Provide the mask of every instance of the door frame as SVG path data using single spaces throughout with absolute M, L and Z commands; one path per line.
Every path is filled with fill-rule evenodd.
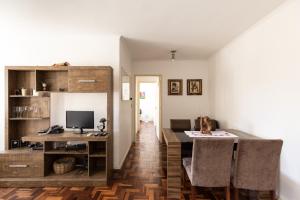
M 158 77 L 159 90 L 159 128 L 160 126 L 159 133 L 159 142 L 161 142 L 163 141 L 162 134 L 162 75 L 160 74 L 135 74 L 134 77 L 134 113 L 134 141 L 136 141 L 136 135 L 138 132 L 138 130 L 136 128 L 136 120 L 137 114 L 136 110 L 137 102 L 136 103 L 137 97 L 136 91 L 137 89 L 137 77 L 154 77 Z

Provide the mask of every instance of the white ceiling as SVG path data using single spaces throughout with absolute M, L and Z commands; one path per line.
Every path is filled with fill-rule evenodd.
M 100 33 L 121 35 L 125 37 L 132 54 L 133 59 L 137 60 L 150 59 L 162 59 L 169 58 L 169 50 L 174 49 L 178 50 L 177 58 L 186 59 L 194 59 L 207 57 L 230 41 L 278 6 L 283 0 L 51 0 L 47 1 L 33 0 L 1 0 L 2 14 L 6 12 L 7 16 L 14 16 L 17 20 L 16 26 L 24 30 L 29 27 L 38 27 L 39 30 L 62 30 L 77 33 L 81 32 L 89 34 L 95 34 Z

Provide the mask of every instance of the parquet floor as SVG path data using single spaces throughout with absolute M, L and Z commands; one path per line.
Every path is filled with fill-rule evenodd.
M 113 200 L 117 199 L 122 200 L 161 200 L 166 199 L 166 184 L 165 153 L 166 149 L 164 145 L 160 144 L 156 138 L 154 131 L 154 126 L 150 123 L 143 124 L 143 128 L 137 137 L 136 143 L 132 146 L 124 164 L 123 170 L 114 174 L 112 186 L 108 187 L 63 187 L 55 188 L 51 187 L 39 188 L 0 188 L 0 199 L 17 200 Z M 202 200 L 224 200 L 223 190 L 199 189 L 197 199 Z M 254 193 L 250 194 L 246 191 L 242 191 L 240 200 L 253 199 L 266 200 L 270 199 L 268 195 L 262 193 L 257 195 Z M 190 191 L 188 183 L 183 188 L 182 199 L 189 199 Z

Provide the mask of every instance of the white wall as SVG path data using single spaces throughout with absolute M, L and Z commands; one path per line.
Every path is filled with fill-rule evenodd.
M 170 119 L 192 119 L 192 126 L 194 125 L 194 121 L 198 116 L 209 115 L 209 111 L 208 78 L 208 64 L 206 61 L 198 60 L 175 60 L 173 63 L 171 60 L 155 61 L 137 61 L 133 63 L 133 70 L 136 75 L 162 75 L 162 127 L 166 128 L 170 127 Z M 187 96 L 186 91 L 186 83 L 187 79 L 203 79 L 203 95 L 199 96 Z M 183 79 L 183 96 L 168 96 L 168 79 Z
M 281 160 L 280 193 L 281 199 L 286 200 L 297 200 L 300 196 L 300 163 L 299 156 L 300 132 L 299 125 L 300 101 L 300 30 L 299 22 L 300 16 L 300 1 L 296 0 L 292 0 L 287 2 L 224 48 L 214 55 L 210 60 L 212 67 L 210 72 L 213 76 L 211 80 L 211 98 L 214 102 L 211 107 L 214 117 L 221 121 L 221 126 L 226 127 L 235 128 L 249 132 L 265 138 L 280 138 L 284 140 L 283 150 Z
M 117 137 L 118 143 L 118 148 L 120 149 L 120 153 L 118 161 L 118 167 L 119 169 L 122 165 L 131 146 L 133 139 L 133 116 L 132 101 L 128 100 L 129 101 L 124 101 L 119 98 L 120 106 L 120 114 L 119 118 L 120 124 L 120 133 L 118 139 Z M 126 41 L 122 36 L 120 39 L 120 53 L 119 51 L 120 58 L 119 65 L 122 69 L 123 71 L 124 72 L 120 71 L 120 76 L 125 73 L 129 76 L 130 76 L 130 83 L 132 87 L 132 75 L 131 77 L 132 71 L 132 65 L 130 52 L 127 46 Z M 119 84 L 121 88 L 121 77 Z
M 51 126 L 56 125 L 62 125 L 66 129 L 66 116 L 66 111 L 94 111 L 94 130 L 98 130 L 97 127 L 101 118 L 107 118 L 107 93 L 51 93 L 51 103 L 50 107 L 51 111 L 51 115 L 50 119 Z M 68 131 L 73 129 L 67 129 Z

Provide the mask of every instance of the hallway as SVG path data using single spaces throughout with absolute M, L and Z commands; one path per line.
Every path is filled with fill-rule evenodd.
M 56 187 L 34 188 L 0 188 L 0 199 L 29 200 L 104 200 L 114 200 L 118 199 L 121 200 L 137 199 L 150 200 L 159 200 L 166 199 L 166 189 L 165 153 L 166 149 L 164 144 L 160 144 L 155 134 L 155 126 L 151 123 L 143 123 L 140 133 L 137 134 L 136 143 L 132 145 L 132 146 L 124 163 L 123 169 L 114 173 L 114 179 L 111 187 Z M 223 200 L 223 189 L 215 189 L 212 191 L 209 189 L 201 189 L 198 190 L 198 200 Z M 186 183 L 186 188 L 183 188 L 182 199 L 189 199 L 190 190 L 189 183 Z M 262 200 L 268 200 L 269 196 L 261 193 L 257 199 Z M 248 193 L 244 191 L 240 199 L 244 200 L 248 198 L 243 197 Z M 249 198 L 253 200 L 257 198 Z

